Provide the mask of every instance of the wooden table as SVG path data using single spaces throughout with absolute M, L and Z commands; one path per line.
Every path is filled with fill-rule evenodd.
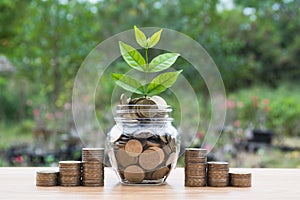
M 252 172 L 252 188 L 241 188 L 227 187 L 223 188 L 205 187 L 198 188 L 184 187 L 184 177 L 182 168 L 174 170 L 169 177 L 166 184 L 161 186 L 124 186 L 119 183 L 115 174 L 110 168 L 105 168 L 105 187 L 99 187 L 36 187 L 35 182 L 36 171 L 44 168 L 0 168 L 0 199 L 67 199 L 71 200 L 76 199 L 134 199 L 146 200 L 149 199 L 153 200 L 172 199 L 231 199 L 279 199 L 283 200 L 296 199 L 300 200 L 300 169 L 242 169 Z

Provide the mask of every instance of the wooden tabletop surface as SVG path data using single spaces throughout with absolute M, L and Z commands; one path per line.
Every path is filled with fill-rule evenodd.
M 105 168 L 105 187 L 62 187 L 58 186 L 54 187 L 36 187 L 35 184 L 36 171 L 47 168 L 0 168 L 0 199 L 71 199 L 69 200 L 78 199 L 136 199 L 145 200 L 149 199 L 153 200 L 172 199 L 197 199 L 201 200 L 206 199 L 279 199 L 283 200 L 296 199 L 300 200 L 300 169 L 236 169 L 239 170 L 252 172 L 252 188 L 242 188 L 226 187 L 222 188 L 206 187 L 197 188 L 189 187 L 184 187 L 184 172 L 182 168 L 175 169 L 168 178 L 167 183 L 161 186 L 126 186 L 119 183 L 117 177 L 111 168 Z

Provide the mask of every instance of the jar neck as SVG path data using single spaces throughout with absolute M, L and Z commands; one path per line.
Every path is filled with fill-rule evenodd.
M 115 121 L 118 123 L 129 123 L 150 124 L 163 124 L 170 123 L 174 120 L 171 116 L 172 107 L 168 106 L 146 105 L 118 105 L 117 108 L 115 117 Z

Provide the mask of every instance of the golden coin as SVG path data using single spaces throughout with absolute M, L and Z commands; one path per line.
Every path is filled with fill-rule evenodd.
M 157 180 L 165 177 L 168 173 L 170 169 L 167 167 L 163 167 L 157 170 L 152 173 L 152 178 L 153 180 Z
M 175 161 L 176 163 L 177 157 L 177 156 L 175 152 L 174 152 L 170 154 L 166 162 L 166 164 L 167 166 L 174 163 Z
M 136 164 L 138 160 L 138 159 L 139 158 L 135 157 L 128 155 L 128 154 L 125 150 L 121 149 L 120 149 L 116 151 L 116 157 L 117 163 L 124 167 L 126 167 L 130 165 Z
M 251 180 L 251 173 L 245 172 L 230 172 L 229 174 L 231 178 L 250 178 Z
M 160 143 L 155 143 L 157 142 L 147 140 L 146 143 L 147 146 L 152 147 L 160 147 L 161 146 Z
M 190 187 L 202 187 L 206 186 L 207 182 L 205 178 L 185 178 L 185 184 L 183 185 Z
M 158 147 L 149 147 L 150 150 L 152 150 L 156 151 L 159 155 L 160 159 L 159 164 L 160 164 L 164 161 L 165 157 L 164 151 L 160 148 Z
M 162 143 L 168 143 L 167 139 L 165 135 L 159 135 L 159 136 L 161 140 L 162 141 L 164 142 Z
M 164 147 L 162 148 L 166 155 L 168 155 L 172 153 L 172 151 L 168 145 L 164 145 L 166 146 L 162 146 Z
M 148 98 L 142 98 L 137 102 L 136 103 L 136 109 L 137 115 L 141 118 L 150 118 L 154 117 L 157 113 L 157 108 L 156 103 L 152 100 Z
M 62 165 L 80 165 L 81 163 L 81 161 L 59 161 L 59 164 Z
M 238 179 L 234 178 L 236 179 L 231 179 L 230 182 L 231 186 L 238 187 L 251 187 L 251 179 Z
M 148 149 L 146 150 L 140 154 L 139 159 L 139 163 L 142 168 L 150 171 L 155 169 L 161 162 L 161 157 L 158 152 L 150 149 Z
M 128 182 L 133 183 L 140 183 L 144 180 L 145 176 L 144 170 L 139 167 L 140 166 L 134 165 L 130 165 L 132 166 L 128 166 L 124 171 L 124 177 Z
M 133 139 L 131 140 L 130 140 L 126 143 L 125 147 L 125 151 L 131 156 L 135 157 L 140 155 L 141 154 L 143 150 L 143 146 L 139 140 Z

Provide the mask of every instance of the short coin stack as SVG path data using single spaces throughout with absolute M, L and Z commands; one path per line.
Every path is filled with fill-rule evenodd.
M 59 172 L 51 170 L 44 170 L 42 171 L 37 171 L 36 176 L 36 186 L 43 186 L 47 187 L 56 186 L 58 183 L 58 178 Z
M 82 185 L 91 187 L 104 186 L 104 148 L 83 148 L 82 151 L 82 159 L 83 163 L 82 172 Z
M 228 179 L 229 166 L 228 162 L 208 162 L 208 167 L 207 171 L 208 179 L 208 184 L 209 186 L 218 187 L 224 187 L 228 186 L 229 178 Z
M 59 163 L 60 179 L 59 177 L 60 185 L 63 186 L 80 186 L 81 180 L 81 162 L 79 161 L 60 161 Z
M 206 186 L 206 169 L 207 155 L 206 157 L 207 152 L 206 149 L 192 148 L 186 148 L 185 151 L 185 186 L 196 187 L 201 187 Z
M 236 187 L 251 187 L 251 173 L 243 172 L 231 172 L 229 173 L 230 181 L 230 185 Z

